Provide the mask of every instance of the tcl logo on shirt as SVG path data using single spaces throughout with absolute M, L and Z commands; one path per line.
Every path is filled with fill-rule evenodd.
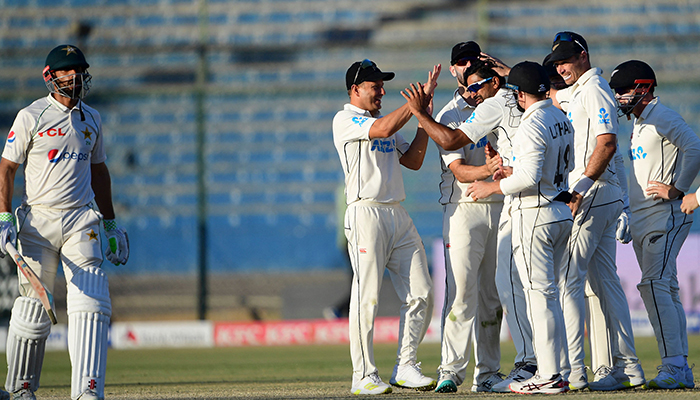
M 49 136 L 47 137 L 65 136 L 66 134 L 62 132 L 61 128 L 56 129 L 52 128 L 45 131 L 37 133 L 39 137 L 44 137 L 44 135 Z
M 63 151 L 57 149 L 53 149 L 48 152 L 48 158 L 50 163 L 56 163 L 62 160 L 66 160 L 68 161 L 73 160 L 78 162 L 88 160 L 90 155 L 87 153 L 79 153 L 75 152 Z

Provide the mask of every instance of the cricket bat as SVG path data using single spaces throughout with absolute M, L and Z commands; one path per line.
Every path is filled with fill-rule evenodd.
M 18 252 L 12 243 L 8 242 L 6 245 L 6 249 L 13 259 L 21 272 L 27 279 L 36 293 L 37 293 L 42 304 L 47 312 L 47 313 L 53 325 L 57 324 L 57 320 L 54 312 L 52 308 L 53 298 L 52 294 L 29 266 Z

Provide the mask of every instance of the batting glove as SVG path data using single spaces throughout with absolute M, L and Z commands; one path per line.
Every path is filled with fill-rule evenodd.
M 104 220 L 103 223 L 105 231 L 105 235 L 107 236 L 109 245 L 105 253 L 106 258 L 115 265 L 125 264 L 128 260 L 129 256 L 129 242 L 127 233 L 125 229 L 118 227 L 116 220 Z
M 629 243 L 632 239 L 630 228 L 630 223 L 631 213 L 629 207 L 625 207 L 620 215 L 617 220 L 616 233 L 616 238 L 620 243 L 625 244 Z
M 8 242 L 15 243 L 17 238 L 17 233 L 15 225 L 15 219 L 13 214 L 9 212 L 2 212 L 0 215 L 0 255 L 4 256 L 8 253 L 5 248 Z

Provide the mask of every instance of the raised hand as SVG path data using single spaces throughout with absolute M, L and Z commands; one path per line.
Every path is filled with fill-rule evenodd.
M 407 103 L 411 111 L 414 115 L 419 114 L 426 111 L 430 104 L 432 96 L 425 93 L 424 87 L 419 81 L 415 84 L 411 83 L 410 87 L 406 88 L 401 94 L 407 101 Z
M 438 64 L 433 67 L 432 71 L 429 71 L 428 75 L 428 79 L 424 87 L 424 92 L 427 94 L 432 95 L 435 89 L 438 85 L 437 80 L 440 74 L 441 70 L 441 64 Z

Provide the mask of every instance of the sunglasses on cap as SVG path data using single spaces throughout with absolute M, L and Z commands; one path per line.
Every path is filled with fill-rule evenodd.
M 353 85 L 357 85 L 357 78 L 358 80 L 360 70 L 363 70 L 370 67 L 374 69 L 374 64 L 371 60 L 367 59 L 364 59 L 360 64 L 359 68 L 357 70 L 355 77 L 353 81 Z
M 469 63 L 478 60 L 478 58 L 476 57 L 465 57 L 461 59 L 457 61 L 456 61 L 454 65 L 459 66 L 465 66 Z
M 586 48 L 568 32 L 560 32 L 555 35 L 554 43 L 559 42 L 573 42 L 579 45 L 583 50 L 587 52 Z
M 493 79 L 493 77 L 489 77 L 489 78 L 484 79 L 474 83 L 468 86 L 467 89 L 468 92 L 476 93 L 479 90 L 489 81 Z

